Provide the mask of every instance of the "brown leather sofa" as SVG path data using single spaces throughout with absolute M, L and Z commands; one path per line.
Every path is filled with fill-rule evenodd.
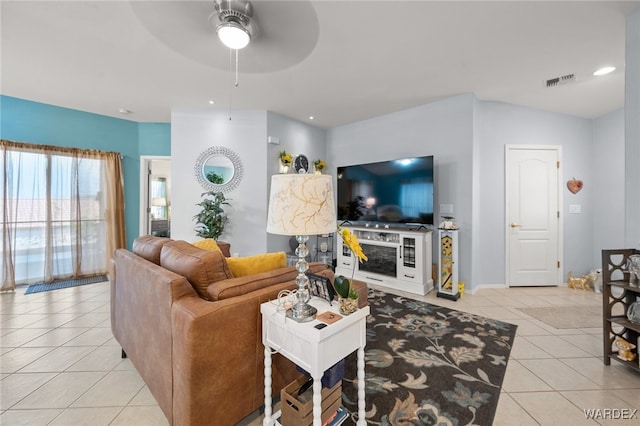
M 230 278 L 231 274 L 221 253 L 200 249 L 186 242 L 144 235 L 134 242 L 132 252 L 120 248 L 114 253 L 111 286 L 111 325 L 114 336 L 151 391 L 171 425 L 233 425 L 263 405 L 264 397 L 264 348 L 261 342 L 261 325 L 260 304 L 275 299 L 282 289 L 295 289 L 295 267 L 282 268 L 246 277 Z M 299 376 L 294 365 L 282 356 L 276 354 L 273 358 L 273 394 L 277 396 L 282 388 Z M 320 263 L 312 263 L 308 272 L 325 275 L 333 279 L 333 273 Z M 366 304 L 366 284 L 357 282 L 362 304 Z M 229 245 L 221 244 L 227 256 Z

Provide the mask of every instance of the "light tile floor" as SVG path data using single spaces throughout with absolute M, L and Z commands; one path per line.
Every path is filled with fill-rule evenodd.
M 169 424 L 129 360 L 120 358 L 120 348 L 110 332 L 109 283 L 101 283 L 24 296 L 25 287 L 18 288 L 15 292 L 0 294 L 0 425 L 119 425 L 136 426 Z M 640 424 L 640 413 L 633 419 L 587 419 L 584 410 L 609 409 L 610 417 L 626 415 L 640 407 L 640 374 L 615 362 L 605 367 L 602 361 L 602 333 L 601 328 L 555 329 L 522 313 L 517 307 L 536 306 L 592 305 L 601 303 L 601 295 L 572 289 L 543 287 L 538 288 L 482 289 L 473 295 L 467 294 L 457 301 L 437 298 L 433 292 L 422 298 L 428 302 L 511 322 L 519 326 L 507 369 L 494 425 L 525 425 Z M 243 425 L 261 425 L 261 420 L 257 414 L 243 421 Z

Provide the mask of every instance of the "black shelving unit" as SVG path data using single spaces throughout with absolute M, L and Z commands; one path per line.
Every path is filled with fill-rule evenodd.
M 602 250 L 603 279 L 603 322 L 604 356 L 603 361 L 605 365 L 609 365 L 612 359 L 640 372 L 640 366 L 638 357 L 632 361 L 628 361 L 618 358 L 618 352 L 614 347 L 615 337 L 620 337 L 637 346 L 640 335 L 640 324 L 636 324 L 628 320 L 626 314 L 628 307 L 640 297 L 640 282 L 630 282 L 630 275 L 626 268 L 629 256 L 640 253 L 637 249 L 621 249 L 617 250 Z M 624 310 L 624 315 L 613 315 L 614 306 L 621 304 Z M 638 353 L 636 348 L 635 353 Z

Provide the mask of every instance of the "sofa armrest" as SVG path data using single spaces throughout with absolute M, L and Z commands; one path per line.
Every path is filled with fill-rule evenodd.
M 217 241 L 217 244 L 219 248 L 225 257 L 230 257 L 230 243 L 225 242 L 221 241 Z
M 264 348 L 262 344 L 260 304 L 275 299 L 281 290 L 295 288 L 295 282 L 289 281 L 264 288 L 236 297 L 214 302 L 205 301 L 193 293 L 175 301 L 172 307 L 172 349 L 174 368 L 174 403 L 173 408 L 174 424 L 210 424 L 212 418 L 219 424 L 235 424 L 262 405 L 264 397 Z M 273 391 L 275 395 L 299 374 L 292 363 L 279 355 L 273 355 Z
M 354 287 L 359 294 L 358 307 L 361 308 L 368 306 L 368 287 L 366 282 L 355 280 L 352 283 L 353 289 Z

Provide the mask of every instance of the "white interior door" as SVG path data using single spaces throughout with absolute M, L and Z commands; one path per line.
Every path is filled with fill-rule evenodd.
M 557 285 L 562 282 L 561 259 L 562 247 L 560 211 L 560 146 L 506 146 L 506 246 L 507 286 L 540 286 Z

